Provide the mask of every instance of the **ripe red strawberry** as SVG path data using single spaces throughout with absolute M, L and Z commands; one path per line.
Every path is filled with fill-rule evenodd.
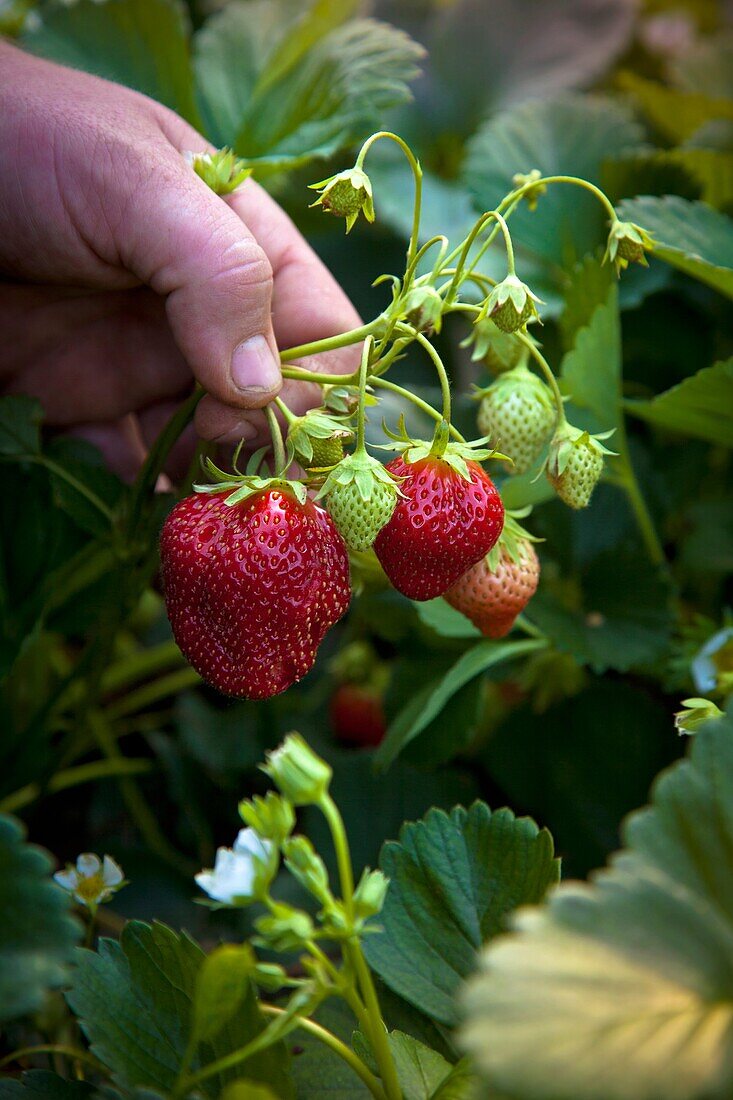
M 162 572 L 167 609 L 177 644 L 203 678 L 225 694 L 253 699 L 272 697 L 302 678 L 314 664 L 317 649 L 327 630 L 343 616 L 351 599 L 347 550 L 327 512 L 311 501 L 301 504 L 286 487 L 258 490 L 237 504 L 227 505 L 224 494 L 188 496 L 173 509 L 164 526 L 161 539 Z
M 523 610 L 537 589 L 540 570 L 539 560 L 530 539 L 522 538 L 514 543 L 511 553 L 507 546 L 501 546 L 496 565 L 488 556 L 483 558 L 463 575 L 445 594 L 446 601 L 463 614 L 485 635 L 494 638 L 503 637 L 510 631 L 516 618 Z
M 411 463 L 400 454 L 385 467 L 399 482 L 401 495 L 391 518 L 378 534 L 374 544 L 376 555 L 394 587 L 411 599 L 423 601 L 442 595 L 473 564 L 484 556 L 495 544 L 503 527 L 504 511 L 501 499 L 492 481 L 477 462 L 468 460 L 465 464 L 470 480 L 466 479 L 447 459 L 430 454 Z
M 330 716 L 335 736 L 341 742 L 358 747 L 376 746 L 381 742 L 385 734 L 387 726 L 382 697 L 383 693 L 369 684 L 343 683 L 336 689 L 330 703 Z

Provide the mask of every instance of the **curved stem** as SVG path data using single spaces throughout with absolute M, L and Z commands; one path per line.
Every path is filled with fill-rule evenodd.
M 342 375 L 334 375 L 317 372 L 308 371 L 302 368 L 296 367 L 283 367 L 281 373 L 283 378 L 298 381 L 315 383 L 323 387 L 331 385 L 354 385 L 356 378 L 356 374 Z
M 286 363 L 299 358 L 304 358 L 312 355 L 337 349 L 357 343 L 376 331 L 383 319 L 379 316 L 369 323 L 352 330 L 333 336 L 295 346 L 280 352 L 281 363 Z M 323 375 L 319 375 L 312 380 L 323 380 Z M 335 376 L 330 376 L 328 381 L 333 381 Z
M 295 1029 L 299 1028 L 309 1033 L 327 1046 L 347 1063 L 353 1071 L 363 1082 L 372 1094 L 380 1100 L 386 1100 L 386 1094 L 380 1082 L 368 1069 L 357 1055 L 339 1039 L 329 1031 L 314 1021 L 300 1016 L 295 1024 Z M 286 1011 L 275 1006 L 260 1004 L 260 1011 L 265 1015 L 276 1016 L 282 1014 Z
M 370 380 L 370 385 L 388 390 L 398 394 L 408 400 L 437 422 L 443 421 L 442 415 L 425 401 L 410 391 L 387 379 L 373 376 Z M 465 442 L 465 437 L 451 424 L 449 428 L 451 436 L 459 442 Z
M 355 453 L 359 454 L 365 450 L 365 415 L 366 385 L 371 353 L 373 346 L 373 337 L 369 336 L 365 341 L 360 363 L 359 378 L 359 402 L 357 420 L 357 436 Z
M 399 331 L 404 331 L 412 336 L 429 355 L 436 369 L 440 382 L 442 398 L 442 419 L 449 425 L 451 421 L 451 394 L 450 385 L 445 367 L 437 350 L 423 334 L 407 326 L 401 324 L 397 326 Z
M 514 335 L 522 342 L 539 365 L 542 372 L 545 376 L 552 391 L 556 406 L 558 415 L 558 421 L 556 428 L 566 421 L 563 400 L 560 389 L 554 374 L 545 358 L 531 339 L 522 332 L 518 332 Z
M 285 451 L 282 434 L 272 403 L 266 406 L 266 414 L 271 434 L 273 448 L 274 470 L 275 476 L 280 476 L 284 475 L 287 461 Z
M 82 1049 L 62 1044 L 39 1044 L 21 1048 L 0 1059 L 0 1069 L 22 1058 L 31 1056 L 35 1054 L 60 1054 L 79 1062 L 84 1062 L 93 1067 L 96 1071 L 108 1076 L 110 1071 L 90 1053 Z
M 528 182 L 505 197 L 499 205 L 498 209 L 500 210 L 522 198 L 525 194 L 538 186 L 552 184 L 567 184 L 581 187 L 596 197 L 601 203 L 609 214 L 609 218 L 613 221 L 617 218 L 615 208 L 605 193 L 598 187 L 589 181 L 576 177 L 563 175 L 544 176 L 537 180 Z
M 378 141 L 384 139 L 393 141 L 402 151 L 408 161 L 413 174 L 414 182 L 414 200 L 412 229 L 407 254 L 407 266 L 410 266 L 416 253 L 419 237 L 422 197 L 422 171 L 419 162 L 406 142 L 397 135 L 389 131 L 379 131 L 369 137 L 362 147 L 358 155 L 355 166 L 361 169 L 367 154 L 372 146 Z
M 287 424 L 291 425 L 298 419 L 282 399 L 279 396 L 274 399 L 274 403 L 282 414 Z

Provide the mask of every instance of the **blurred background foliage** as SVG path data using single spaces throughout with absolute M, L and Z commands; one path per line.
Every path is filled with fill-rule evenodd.
M 410 173 L 388 151 L 370 161 L 378 220 L 344 238 L 342 225 L 307 209 L 307 184 L 349 164 L 353 148 L 378 125 L 396 130 L 412 144 L 426 168 L 423 234 L 462 238 L 480 211 L 500 200 L 518 170 L 577 174 L 598 183 L 662 243 L 661 257 L 612 284 L 599 264 L 605 230 L 597 205 L 574 190 L 558 188 L 512 219 L 519 273 L 545 301 L 541 342 L 589 427 L 617 425 L 621 463 L 585 512 L 573 515 L 530 478 L 501 478 L 510 505 L 535 504 L 530 526 L 541 537 L 542 585 L 526 616 L 552 640 L 544 651 L 484 641 L 440 600 L 418 607 L 388 589 L 369 558 L 354 565 L 360 591 L 347 618 L 325 641 L 315 671 L 285 696 L 261 703 L 233 703 L 200 686 L 171 640 L 156 582 L 155 534 L 172 498 L 162 494 L 136 517 L 135 542 L 123 555 L 88 494 L 114 509 L 130 495 L 86 444 L 41 436 L 38 408 L 18 397 L 0 402 L 0 459 L 13 468 L 0 502 L 0 597 L 3 617 L 0 764 L 0 811 L 17 814 L 62 861 L 90 848 L 111 852 L 131 881 L 103 919 L 158 917 L 207 939 L 244 917 L 209 913 L 193 904 L 191 877 L 237 829 L 237 800 L 266 786 L 255 766 L 288 729 L 297 728 L 335 767 L 334 794 L 344 810 L 358 865 L 375 864 L 381 843 L 432 805 L 468 804 L 475 796 L 532 816 L 553 832 L 566 875 L 584 875 L 618 846 L 621 817 L 644 800 L 652 777 L 683 750 L 671 717 L 686 695 L 730 693 L 733 661 L 725 617 L 733 558 L 730 446 L 733 442 L 733 65 L 732 13 L 723 2 L 595 0 L 385 0 L 368 7 L 352 1 L 235 0 L 231 3 L 124 0 L 32 3 L 0 0 L 0 26 L 28 49 L 131 85 L 176 109 L 218 144 L 231 144 L 294 218 L 368 319 L 382 307 L 384 290 L 370 285 L 384 270 L 400 270 L 411 204 Z M 474 435 L 468 386 L 490 376 L 459 344 L 466 332 L 449 323 L 439 343 L 460 392 L 458 422 Z M 619 479 L 632 462 L 662 543 L 667 564 L 650 561 Z M 692 667 L 702 648 L 715 636 L 712 685 L 703 691 Z M 401 368 L 415 390 L 434 397 L 424 366 L 410 360 Z M 83 724 L 85 684 L 94 681 L 96 726 Z M 355 687 L 368 699 L 369 717 L 353 703 Z M 502 253 L 490 251 L 486 270 L 499 272 Z M 390 731 L 376 758 L 373 746 L 387 725 Z

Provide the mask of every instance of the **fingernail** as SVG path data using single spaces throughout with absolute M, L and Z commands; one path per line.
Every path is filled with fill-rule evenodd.
M 273 355 L 270 346 L 264 336 L 259 333 L 236 347 L 232 357 L 231 374 L 235 386 L 242 391 L 252 393 L 263 393 L 272 391 L 278 388 L 280 381 L 280 365 Z

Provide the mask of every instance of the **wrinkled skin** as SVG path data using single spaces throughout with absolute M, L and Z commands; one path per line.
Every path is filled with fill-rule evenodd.
M 42 400 L 49 425 L 82 433 L 101 447 L 118 474 L 131 477 L 150 443 L 196 379 L 208 390 L 197 411 L 196 430 L 205 438 L 258 444 L 266 434 L 261 408 L 281 389 L 278 349 L 352 329 L 360 320 L 341 290 L 277 204 L 252 180 L 226 199 L 214 195 L 185 162 L 183 152 L 211 149 L 205 139 L 175 113 L 130 89 L 29 56 L 0 40 L 0 281 L 0 392 L 25 392 Z M 351 348 L 308 360 L 309 370 L 350 371 L 358 365 L 358 351 Z M 319 401 L 319 388 L 285 383 L 283 396 L 298 412 Z M 178 450 L 178 470 L 188 459 L 194 430 Z M 250 355 L 234 353 L 254 337 Z

